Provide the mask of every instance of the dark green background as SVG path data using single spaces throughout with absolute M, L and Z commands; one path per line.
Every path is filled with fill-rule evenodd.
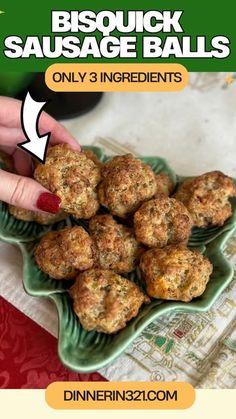
M 224 2 L 205 0 L 184 0 L 180 1 L 170 0 L 147 0 L 138 2 L 133 0 L 120 1 L 50 0 L 33 1 L 25 0 L 0 0 L 0 10 L 6 11 L 4 15 L 0 15 L 0 71 L 41 71 L 46 69 L 50 64 L 58 62 L 121 62 L 177 62 L 183 64 L 190 71 L 236 71 L 236 3 L 231 0 Z M 148 10 L 152 9 L 161 10 L 185 10 L 181 20 L 181 24 L 185 31 L 182 35 L 206 35 L 209 41 L 213 36 L 220 35 L 224 35 L 230 39 L 230 46 L 231 52 L 230 56 L 225 59 L 218 59 L 214 58 L 208 59 L 142 59 L 140 54 L 138 59 L 122 59 L 116 58 L 111 60 L 90 58 L 84 59 L 65 59 L 61 58 L 52 60 L 46 59 L 37 59 L 33 58 L 27 59 L 10 59 L 4 56 L 4 37 L 11 35 L 21 35 L 23 38 L 30 35 L 47 35 L 51 34 L 51 10 L 92 10 L 96 11 L 105 10 L 135 10 L 139 9 Z M 141 45 L 142 34 L 138 34 L 138 45 Z M 63 32 L 62 37 L 67 35 Z M 155 36 L 162 36 L 159 33 Z

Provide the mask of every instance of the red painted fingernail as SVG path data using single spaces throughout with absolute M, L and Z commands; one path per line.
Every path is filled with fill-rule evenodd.
M 50 213 L 54 214 L 58 213 L 60 209 L 61 199 L 57 196 L 53 194 L 46 192 L 44 192 L 40 194 L 36 203 L 36 207 L 40 210 Z

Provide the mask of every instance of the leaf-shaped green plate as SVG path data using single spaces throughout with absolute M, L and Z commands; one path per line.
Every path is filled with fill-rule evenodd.
M 8 208 L 6 204 L 0 201 L 0 239 L 5 240 L 9 242 L 16 242 L 20 241 L 26 242 L 30 242 L 41 237 L 49 231 L 53 229 L 57 229 L 62 228 L 66 225 L 70 225 L 70 217 L 64 221 L 59 222 L 53 225 L 54 226 L 41 225 L 35 222 L 24 222 L 18 220 L 8 212 Z
M 71 281 L 58 281 L 51 279 L 39 270 L 34 261 L 33 252 L 39 237 L 51 228 L 61 228 L 64 224 L 71 225 L 80 222 L 69 218 L 64 223 L 43 228 L 35 223 L 20 222 L 13 219 L 8 213 L 5 204 L 0 205 L 0 238 L 6 241 L 17 244 L 21 249 L 24 260 L 24 289 L 31 295 L 51 298 L 56 304 L 59 317 L 59 331 L 58 350 L 60 358 L 63 364 L 75 371 L 84 372 L 95 371 L 111 362 L 124 351 L 127 347 L 144 329 L 148 325 L 158 317 L 173 311 L 192 312 L 199 312 L 208 310 L 220 294 L 232 280 L 233 274 L 233 268 L 222 253 L 226 242 L 235 229 L 236 223 L 236 200 L 233 200 L 233 215 L 222 227 L 203 230 L 197 229 L 193 230 L 189 245 L 197 248 L 209 258 L 213 265 L 213 273 L 205 291 L 202 296 L 189 303 L 157 300 L 148 305 L 142 307 L 137 317 L 130 322 L 127 327 L 115 335 L 106 335 L 101 333 L 85 331 L 81 326 L 77 317 L 72 310 L 72 302 L 67 291 Z M 146 163 L 150 164 L 156 173 L 163 171 L 170 175 L 174 183 L 176 183 L 176 176 L 163 159 L 156 157 L 146 157 L 141 159 Z M 130 279 L 143 286 L 142 280 L 138 270 L 129 275 Z M 93 147 L 92 149 L 103 162 L 107 159 L 100 149 Z

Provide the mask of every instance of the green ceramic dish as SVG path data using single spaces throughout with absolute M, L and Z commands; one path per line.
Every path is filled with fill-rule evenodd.
M 189 242 L 189 246 L 197 248 L 210 259 L 214 267 L 212 276 L 203 295 L 189 303 L 171 302 L 156 300 L 150 304 L 142 307 L 138 316 L 129 323 L 126 328 L 115 335 L 106 335 L 101 333 L 84 331 L 72 309 L 72 304 L 67 290 L 71 283 L 67 281 L 58 281 L 51 279 L 37 268 L 33 256 L 34 248 L 40 237 L 48 230 L 61 228 L 65 225 L 73 225 L 79 222 L 70 217 L 54 226 L 42 227 L 35 223 L 17 221 L 8 212 L 5 204 L 0 203 L 0 239 L 18 245 L 22 251 L 24 262 L 24 287 L 27 293 L 34 296 L 48 297 L 55 302 L 59 317 L 59 331 L 58 350 L 60 358 L 63 364 L 74 371 L 83 372 L 89 372 L 97 370 L 111 362 L 124 351 L 143 330 L 148 325 L 158 317 L 176 311 L 196 313 L 208 310 L 232 279 L 233 275 L 233 268 L 222 253 L 226 242 L 235 229 L 236 225 L 236 200 L 232 200 L 233 210 L 233 216 L 221 227 L 202 230 L 194 229 Z M 158 157 L 144 157 L 143 161 L 151 165 L 156 173 L 163 171 L 170 175 L 175 184 L 184 180 L 177 177 L 164 160 Z M 139 271 L 138 270 L 127 276 L 132 280 L 143 286 Z M 100 149 L 93 147 L 92 149 L 104 162 L 107 158 Z

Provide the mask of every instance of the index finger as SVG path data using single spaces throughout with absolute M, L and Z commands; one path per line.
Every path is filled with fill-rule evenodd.
M 51 134 L 50 143 L 53 145 L 58 144 L 65 143 L 69 144 L 72 149 L 80 151 L 81 149 L 80 145 L 76 140 L 68 131 L 65 127 L 53 118 L 43 111 L 39 119 L 39 131 L 40 135 L 50 132 Z M 16 99 L 5 97 L 0 97 L 0 125 L 9 128 L 21 128 L 21 110 L 22 102 Z M 19 137 L 16 137 L 15 145 L 19 143 Z M 24 135 L 22 130 L 22 142 L 24 139 Z
M 66 143 L 74 150 L 76 151 L 80 151 L 82 149 L 77 141 L 69 132 L 64 126 L 50 116 L 45 112 L 42 112 L 42 113 L 39 120 L 39 132 L 41 136 L 45 133 L 49 132 L 51 133 L 50 140 L 50 144 L 53 145 L 59 144 Z

